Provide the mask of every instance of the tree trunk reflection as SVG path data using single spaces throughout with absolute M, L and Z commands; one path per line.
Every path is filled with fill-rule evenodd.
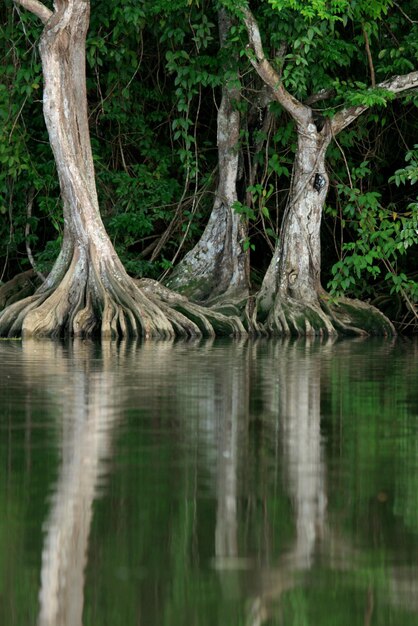
M 244 624 L 251 626 L 296 622 L 318 623 L 341 616 L 350 606 L 360 624 L 383 624 L 382 619 L 417 611 L 417 569 L 413 559 L 417 521 L 416 368 L 408 346 L 383 342 L 370 346 L 358 340 L 334 343 L 322 341 L 259 341 L 141 342 L 124 345 L 79 343 L 64 345 L 47 341 L 1 345 L 4 377 L 0 378 L 0 397 L 3 401 L 4 459 L 10 509 L 3 524 L 8 542 L 1 595 L 14 607 L 27 603 L 24 614 L 36 615 L 40 568 L 41 582 L 38 626 L 81 626 L 83 618 L 88 623 L 194 624 Z M 112 454 L 116 456 L 111 483 L 97 510 L 94 505 Z M 22 520 L 34 511 L 39 515 L 24 533 L 15 531 L 16 510 Z M 39 527 L 46 517 L 41 568 L 39 562 Z M 34 537 L 30 565 L 25 560 L 28 537 Z M 0 602 L 0 621 L 8 625 L 7 611 Z M 44 494 L 52 491 L 50 510 L 46 513 Z M 32 589 L 31 599 L 21 598 L 20 589 Z M 25 571 L 32 575 L 16 590 L 15 580 L 25 581 Z M 15 486 L 25 485 L 26 500 Z M 113 451 L 117 425 L 117 453 Z M 30 623 L 20 616 L 16 623 Z
M 248 357 L 249 349 L 244 349 L 240 356 L 240 367 L 225 369 L 220 361 L 219 377 L 222 385 L 217 402 L 215 417 L 217 425 L 217 437 L 218 449 L 216 490 L 217 494 L 217 506 L 215 540 L 215 554 L 218 567 L 226 566 L 229 558 L 233 564 L 239 555 L 237 534 L 238 526 L 237 517 L 239 460 L 246 456 L 246 436 L 248 429 L 249 403 L 249 384 Z
M 82 620 L 84 593 L 84 574 L 86 563 L 93 504 L 109 453 L 113 426 L 111 405 L 114 401 L 114 388 L 111 370 L 108 366 L 111 359 L 111 345 L 103 345 L 103 358 L 96 367 L 92 360 L 93 345 L 75 342 L 71 348 L 72 353 L 71 370 L 67 366 L 68 362 L 60 345 L 47 342 L 24 342 L 23 349 L 29 361 L 33 350 L 45 365 L 43 376 L 61 376 L 63 381 L 61 404 L 62 410 L 59 428 L 61 439 L 61 465 L 52 500 L 52 507 L 45 526 L 45 538 L 42 556 L 41 585 L 39 595 L 40 608 L 38 626 L 81 626 Z
M 278 389 L 269 389 L 265 404 L 273 418 L 279 421 L 278 430 L 281 443 L 277 452 L 282 458 L 285 488 L 291 499 L 295 521 L 295 538 L 284 553 L 276 567 L 261 570 L 260 591 L 251 603 L 247 618 L 247 626 L 260 626 L 269 619 L 271 604 L 280 600 L 281 594 L 297 585 L 297 573 L 312 567 L 316 544 L 324 537 L 326 525 L 326 504 L 325 467 L 320 428 L 320 394 L 321 362 L 326 345 L 321 342 L 321 353 L 316 348 L 319 342 L 291 343 L 284 342 L 269 346 L 269 355 L 264 365 L 267 369 L 275 367 L 278 373 Z
M 321 358 L 318 353 L 313 352 L 308 343 L 306 347 L 305 355 L 301 355 L 296 348 L 287 350 L 287 358 L 283 360 L 280 369 L 280 417 L 282 426 L 283 454 L 289 492 L 293 502 L 296 521 L 296 540 L 289 554 L 294 569 L 305 569 L 311 566 L 316 543 L 324 534 L 326 510 L 325 467 L 321 443 L 320 422 L 320 396 Z

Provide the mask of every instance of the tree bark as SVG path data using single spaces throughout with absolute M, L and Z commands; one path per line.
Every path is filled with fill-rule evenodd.
M 221 104 L 218 111 L 217 120 L 218 167 L 219 177 L 215 201 L 211 215 L 202 237 L 193 249 L 188 252 L 167 281 L 168 286 L 185 294 L 197 301 L 210 301 L 219 296 L 245 298 L 249 290 L 249 263 L 248 254 L 242 248 L 247 235 L 247 229 L 240 216 L 232 207 L 238 198 L 237 185 L 239 158 L 240 113 L 236 106 L 241 97 L 238 72 L 234 78 L 223 86 Z M 232 20 L 224 9 L 220 9 L 218 15 L 221 48 L 225 44 Z
M 274 307 L 273 296 L 278 295 L 282 297 L 301 301 L 309 305 L 315 305 L 321 290 L 320 275 L 320 230 L 322 210 L 328 187 L 328 178 L 325 165 L 325 153 L 331 139 L 329 126 L 318 132 L 313 121 L 298 125 L 298 141 L 288 202 L 282 222 L 280 237 L 273 260 L 268 269 L 258 298 L 261 313 L 270 314 Z
M 215 335 L 213 320 L 229 334 L 239 333 L 244 330 L 238 320 L 225 320 L 221 314 L 213 313 L 211 322 L 206 319 L 203 311 L 191 306 L 193 321 L 188 318 L 189 307 L 184 298 L 161 292 L 162 298 L 156 296 L 151 282 L 145 285 L 147 294 L 125 271 L 105 230 L 100 214 L 96 188 L 88 122 L 85 67 L 85 43 L 89 20 L 90 0 L 56 0 L 53 13 L 37 0 L 15 0 L 43 20 L 45 25 L 40 42 L 44 81 L 43 107 L 45 120 L 56 163 L 62 196 L 64 219 L 64 240 L 61 253 L 46 281 L 35 294 L 6 308 L 0 315 L 0 335 L 53 336 L 68 334 L 81 337 L 99 333 L 104 337 L 127 336 L 198 336 L 204 334 Z

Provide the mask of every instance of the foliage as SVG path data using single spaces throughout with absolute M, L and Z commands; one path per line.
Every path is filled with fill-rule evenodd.
M 332 267 L 333 277 L 329 284 L 332 293 L 337 295 L 346 292 L 351 293 L 359 297 L 371 297 L 376 288 L 376 279 L 383 278 L 391 294 L 400 293 L 407 296 L 412 302 L 418 302 L 418 282 L 407 276 L 407 269 L 415 258 L 414 248 L 418 243 L 418 203 L 414 202 L 407 205 L 403 211 L 397 211 L 395 205 L 383 206 L 380 192 L 361 191 L 362 181 L 371 174 L 370 164 L 364 161 L 359 168 L 351 170 L 351 186 L 340 184 L 336 187 L 343 206 L 343 225 L 348 224 L 354 240 L 343 244 L 341 252 L 342 256 Z M 417 180 L 415 176 L 417 171 L 416 151 L 407 153 L 407 167 L 396 171 L 392 179 L 397 185 L 409 181 L 413 184 Z
M 272 248 L 277 237 L 275 230 L 275 226 L 271 218 L 268 203 L 274 192 L 274 186 L 270 183 L 267 190 L 262 184 L 258 183 L 257 184 L 248 186 L 246 192 L 251 196 L 252 206 L 248 206 L 237 200 L 232 207 L 235 212 L 242 216 L 242 218 L 252 224 L 253 239 L 256 232 L 262 233 L 267 241 L 271 242 Z M 249 236 L 243 243 L 244 252 L 249 249 L 256 251 L 256 245 L 252 242 Z M 272 157 L 275 166 L 279 169 L 278 160 Z
M 49 230 L 51 223 L 57 225 L 61 219 L 56 209 L 57 200 L 48 203 L 49 191 L 57 193 L 57 182 L 51 171 L 52 156 L 39 112 L 39 102 L 41 90 L 41 66 L 35 43 L 39 34 L 39 29 L 24 11 L 21 16 L 11 9 L 13 2 L 7 2 L 1 13 L 0 34 L 0 48 L 3 52 L 0 68 L 0 257 L 2 264 L 0 268 L 0 277 L 10 277 L 9 260 L 13 260 L 20 267 L 27 268 L 29 264 L 25 249 L 25 228 L 28 221 L 28 206 L 30 194 L 34 192 L 39 202 L 39 212 L 30 218 L 31 233 L 31 245 L 44 243 L 43 227 Z
M 98 94 L 95 145 L 99 191 L 106 227 L 128 271 L 137 276 L 147 275 L 156 276 L 167 266 L 164 257 L 148 258 L 168 227 L 173 231 L 165 246 L 164 256 L 175 250 L 183 233 L 188 214 L 190 196 L 199 193 L 199 186 L 206 182 L 198 178 L 199 158 L 197 140 L 200 106 L 194 103 L 202 96 L 202 82 L 209 88 L 213 81 L 207 68 L 213 65 L 212 56 L 203 53 L 211 42 L 213 25 L 203 11 L 182 5 L 116 4 L 103 2 L 103 12 L 92 13 L 91 36 L 88 43 L 93 85 Z M 93 80 L 99 62 L 100 66 L 99 84 Z M 194 216 L 199 224 L 200 212 L 195 209 Z M 193 238 L 195 231 L 193 227 L 188 234 Z

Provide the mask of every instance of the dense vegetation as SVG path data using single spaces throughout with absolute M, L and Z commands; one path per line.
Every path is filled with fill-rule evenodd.
M 207 1 L 150 2 L 93 0 L 87 46 L 87 78 L 90 128 L 100 206 L 105 226 L 127 271 L 134 277 L 169 278 L 172 269 L 198 241 L 212 209 L 218 178 L 217 116 L 224 87 L 234 81 L 240 95 L 232 104 L 240 112 L 239 163 L 236 182 L 237 198 L 233 208 L 246 225 L 246 237 L 241 243 L 244 254 L 250 255 L 251 291 L 257 292 L 273 255 L 288 202 L 297 137 L 290 114 L 271 95 L 253 68 L 254 58 L 238 2 L 222 3 L 233 17 L 227 39 L 220 42 L 218 30 L 219 6 Z M 415 184 L 418 180 L 417 113 L 418 98 L 413 89 L 396 95 L 378 85 L 392 76 L 409 74 L 417 68 L 418 12 L 414 2 L 371 1 L 273 0 L 250 4 L 262 34 L 264 50 L 290 94 L 313 109 L 320 126 L 347 107 L 362 107 L 362 115 L 335 137 L 327 149 L 329 189 L 321 226 L 322 282 L 334 298 L 342 294 L 376 303 L 402 329 L 416 327 L 418 212 Z M 63 242 L 63 215 L 56 172 L 40 105 L 42 86 L 41 64 L 37 47 L 42 25 L 28 12 L 5 0 L 1 10 L 0 153 L 0 279 L 4 282 L 32 266 L 42 276 L 49 272 Z

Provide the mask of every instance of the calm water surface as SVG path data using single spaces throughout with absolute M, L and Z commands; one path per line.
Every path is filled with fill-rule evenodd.
M 418 344 L 417 340 L 336 342 L 230 342 L 110 344 L 0 341 L 0 624 L 6 626 L 332 626 L 418 625 Z

